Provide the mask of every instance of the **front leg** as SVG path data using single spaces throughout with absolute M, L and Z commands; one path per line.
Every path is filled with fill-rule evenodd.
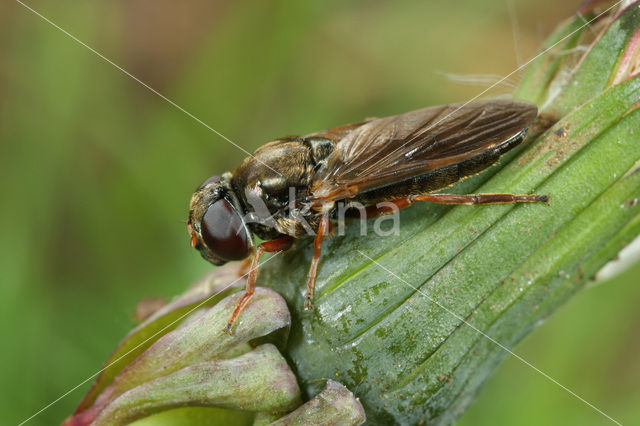
M 257 278 L 257 273 L 261 255 L 265 252 L 278 252 L 286 250 L 291 247 L 294 241 L 293 237 L 287 236 L 278 239 L 261 243 L 258 247 L 251 262 L 251 265 L 247 279 L 245 291 L 243 295 L 238 301 L 226 327 L 222 330 L 227 334 L 231 335 L 232 326 L 255 292 L 255 286 Z

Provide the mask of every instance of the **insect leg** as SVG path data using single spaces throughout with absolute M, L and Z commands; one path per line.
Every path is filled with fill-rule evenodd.
M 249 274 L 247 278 L 245 291 L 243 295 L 238 301 L 226 327 L 222 330 L 226 333 L 230 335 L 232 326 L 255 292 L 255 287 L 260 258 L 264 252 L 277 252 L 286 250 L 291 247 L 294 241 L 292 237 L 286 236 L 278 239 L 261 243 L 258 247 L 252 259 Z
M 549 195 L 538 195 L 534 194 L 528 195 L 519 195 L 504 193 L 494 193 L 472 194 L 463 195 L 453 194 L 438 194 L 428 194 L 409 196 L 407 200 L 411 203 L 418 201 L 425 201 L 443 204 L 466 204 L 470 205 L 479 204 L 501 204 L 527 202 L 538 202 L 549 203 Z
M 320 224 L 314 240 L 314 250 L 312 262 L 309 270 L 307 286 L 307 292 L 304 304 L 304 309 L 312 309 L 312 302 L 314 293 L 314 289 L 317 270 L 318 265 L 321 254 L 322 243 L 323 239 L 329 232 L 331 225 L 330 219 L 327 215 L 323 215 L 320 220 Z
M 238 269 L 238 276 L 241 277 L 247 274 L 250 270 L 250 266 L 252 265 L 254 256 L 255 256 L 255 252 L 254 252 L 249 256 L 243 260 L 239 268 Z
M 467 195 L 449 194 L 432 194 L 414 195 L 390 201 L 394 205 L 398 211 L 408 207 L 418 201 L 424 201 L 445 204 L 498 204 L 528 202 L 538 202 L 549 203 L 549 195 L 519 195 L 499 193 L 486 193 L 482 194 L 471 194 Z M 387 206 L 380 207 L 376 205 L 371 205 L 366 208 L 367 219 L 373 218 L 393 213 L 395 209 L 392 209 Z

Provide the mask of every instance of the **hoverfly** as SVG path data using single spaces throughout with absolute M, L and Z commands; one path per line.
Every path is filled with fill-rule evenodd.
M 305 226 L 315 233 L 313 258 L 308 275 L 305 308 L 311 309 L 316 275 L 323 239 L 330 231 L 339 203 L 357 202 L 365 206 L 369 217 L 386 212 L 376 211 L 376 203 L 388 200 L 400 210 L 418 201 L 451 204 L 488 204 L 530 202 L 549 202 L 547 195 L 518 195 L 502 193 L 460 195 L 434 192 L 448 187 L 491 166 L 504 154 L 522 142 L 528 128 L 537 116 L 536 105 L 519 101 L 492 100 L 465 104 L 453 104 L 429 107 L 389 117 L 369 119 L 359 123 L 346 125 L 300 137 L 285 137 L 263 145 L 241 163 L 234 172 L 210 177 L 193 193 L 187 224 L 192 246 L 199 250 L 203 258 L 218 266 L 234 260 L 251 259 L 246 288 L 224 330 L 229 334 L 233 324 L 254 293 L 260 257 L 265 252 L 277 252 L 289 249 L 295 240 L 308 233 Z M 253 200 L 259 200 L 266 208 L 269 221 L 247 220 L 256 210 Z M 265 241 L 256 247 L 253 234 Z

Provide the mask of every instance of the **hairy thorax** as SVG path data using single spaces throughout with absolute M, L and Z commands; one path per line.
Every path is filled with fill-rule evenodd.
M 233 173 L 232 185 L 239 197 L 247 214 L 246 221 L 251 230 L 262 239 L 271 240 L 283 235 L 298 236 L 317 230 L 319 218 L 317 212 L 308 209 L 311 185 L 316 175 L 322 168 L 326 157 L 332 150 L 333 142 L 322 139 L 287 138 L 268 143 L 254 152 L 253 156 L 247 157 Z

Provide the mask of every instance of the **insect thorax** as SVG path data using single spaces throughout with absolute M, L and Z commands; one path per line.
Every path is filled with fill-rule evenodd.
M 245 220 L 252 231 L 262 239 L 274 239 L 284 234 L 296 237 L 316 230 L 318 226 L 318 213 L 308 208 L 311 186 L 315 177 L 325 164 L 325 159 L 332 152 L 333 142 L 323 139 L 288 138 L 271 142 L 257 149 L 251 157 L 247 157 L 233 173 L 232 186 L 240 199 L 246 213 Z

